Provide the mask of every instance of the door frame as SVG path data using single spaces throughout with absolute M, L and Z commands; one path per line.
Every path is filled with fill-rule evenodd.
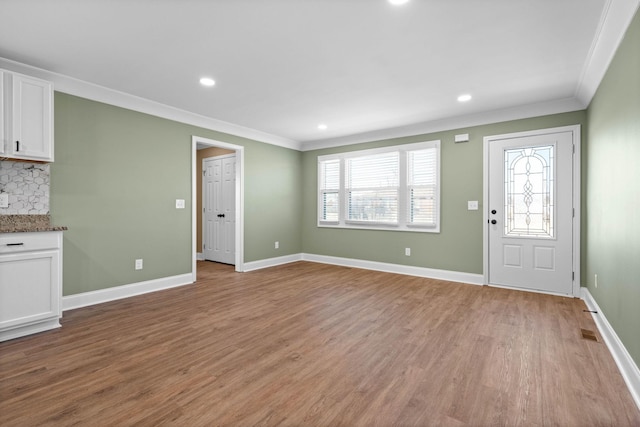
M 571 132 L 574 150 L 573 161 L 572 204 L 574 211 L 572 249 L 572 269 L 574 273 L 572 287 L 572 296 L 579 298 L 581 285 L 580 266 L 581 197 L 581 125 L 576 125 L 566 126 L 505 134 L 486 136 L 483 139 L 483 251 L 483 268 L 484 284 L 489 285 L 489 237 L 488 228 L 489 214 L 488 210 L 489 202 L 489 148 L 491 142 L 500 140 L 542 135 L 563 132 Z M 534 292 L 540 291 L 530 290 Z
M 213 160 L 220 159 L 229 158 L 233 157 L 236 161 L 236 176 L 237 174 L 237 156 L 235 152 L 232 154 L 225 154 L 203 158 L 202 161 L 202 169 L 204 172 L 206 160 Z M 199 177 L 202 181 L 202 194 L 201 194 L 203 205 L 203 209 L 205 204 L 207 193 L 205 183 L 205 175 Z M 202 216 L 202 242 L 204 246 L 204 242 L 206 233 L 206 219 L 204 213 Z M 236 243 L 234 238 L 234 247 Z M 234 248 L 234 254 L 235 252 L 235 246 Z M 204 255 L 204 249 L 203 251 L 203 257 Z M 237 176 L 233 178 L 237 178 Z M 234 202 L 235 205 L 235 199 Z M 196 215 L 197 218 L 197 212 Z
M 197 173 L 197 164 L 196 166 L 198 146 L 203 147 L 216 147 L 234 150 L 236 155 L 236 162 L 235 205 L 236 209 L 235 216 L 235 272 L 244 272 L 244 147 L 194 135 L 193 134 L 191 148 L 192 188 L 192 281 L 196 281 L 197 250 L 196 246 L 197 238 L 197 197 L 203 196 L 197 194 L 197 179 L 201 178 Z

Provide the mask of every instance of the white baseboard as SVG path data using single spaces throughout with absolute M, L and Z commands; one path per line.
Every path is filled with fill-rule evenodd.
M 245 262 L 244 265 L 243 272 L 247 272 L 260 269 L 271 267 L 284 264 L 290 263 L 302 260 L 302 254 L 293 254 L 284 256 L 271 258 L 255 261 L 249 262 Z
M 193 283 L 191 272 L 189 273 L 180 275 L 167 277 L 141 282 L 109 288 L 72 295 L 62 297 L 63 311 L 79 308 L 130 297 L 147 293 L 171 288 L 191 284 Z
M 57 328 L 60 328 L 61 325 L 57 316 L 55 319 L 51 319 L 43 321 L 39 321 L 0 332 L 0 342 L 9 340 L 46 331 Z
M 599 306 L 586 287 L 581 287 L 582 298 L 585 302 L 589 310 L 598 312 L 591 314 L 604 341 L 611 353 L 622 375 L 637 406 L 640 410 L 640 370 L 633 360 L 620 339 L 606 318 Z
M 320 255 L 300 253 L 244 263 L 244 272 L 256 270 L 299 261 L 306 261 L 401 274 L 429 278 L 480 285 L 483 285 L 483 275 L 402 265 Z M 74 309 L 116 300 L 138 295 L 193 283 L 192 273 L 180 275 L 168 277 L 73 295 L 63 297 L 63 311 Z
M 199 261 L 204 261 L 205 259 L 204 254 L 199 252 L 197 253 L 196 254 L 196 260 Z
M 302 260 L 306 261 L 358 268 L 377 271 L 401 274 L 450 281 L 479 285 L 484 284 L 484 278 L 482 274 L 476 274 L 420 267 L 370 261 L 321 255 L 302 253 Z
M 471 284 L 480 285 L 484 285 L 484 276 L 481 274 L 476 274 L 403 265 L 337 257 L 304 253 L 296 254 L 244 263 L 244 270 L 246 272 L 275 266 L 298 261 L 305 261 L 357 268 L 422 277 Z

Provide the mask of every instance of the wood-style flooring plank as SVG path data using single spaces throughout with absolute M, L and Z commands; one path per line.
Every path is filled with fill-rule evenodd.
M 597 330 L 582 300 L 302 262 L 241 274 L 235 273 L 232 266 L 198 261 L 198 281 L 191 285 L 66 312 L 61 329 L 0 343 L 0 426 L 326 426 L 640 426 L 640 415 L 604 343 L 582 339 L 580 328 Z

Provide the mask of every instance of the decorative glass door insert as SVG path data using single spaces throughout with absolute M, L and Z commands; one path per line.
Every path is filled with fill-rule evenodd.
M 554 179 L 554 157 L 555 145 L 548 145 L 504 150 L 504 157 L 505 176 L 504 189 L 505 217 L 504 230 L 505 236 L 521 237 L 554 238 L 554 208 L 555 204 Z

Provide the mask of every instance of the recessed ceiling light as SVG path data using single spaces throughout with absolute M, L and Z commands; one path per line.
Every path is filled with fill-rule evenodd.
M 462 95 L 461 95 L 456 99 L 460 102 L 467 102 L 471 100 L 472 98 L 473 97 L 469 94 L 464 94 Z
M 409 0 L 388 0 L 390 4 L 395 5 L 402 5 L 408 3 Z
M 200 79 L 200 84 L 204 86 L 210 87 L 215 85 L 215 81 L 212 78 L 204 77 Z
M 320 130 L 326 130 L 328 128 L 326 124 L 322 123 L 317 126 L 317 128 Z

